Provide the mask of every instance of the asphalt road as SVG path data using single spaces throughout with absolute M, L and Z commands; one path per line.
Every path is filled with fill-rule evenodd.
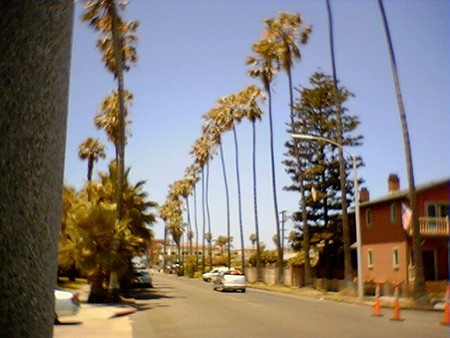
M 401 321 L 391 321 L 392 309 L 382 309 L 382 317 L 373 317 L 373 308 L 369 306 L 335 302 L 306 297 L 287 295 L 251 289 L 247 289 L 247 293 L 221 293 L 212 290 L 212 285 L 197 279 L 189 279 L 172 275 L 154 274 L 154 289 L 136 293 L 141 310 L 130 317 L 133 337 L 137 338 L 152 337 L 212 337 L 216 338 L 257 337 L 391 337 L 399 338 L 428 337 L 449 337 L 449 328 L 440 324 L 443 318 L 441 312 L 431 312 L 404 310 L 400 312 Z

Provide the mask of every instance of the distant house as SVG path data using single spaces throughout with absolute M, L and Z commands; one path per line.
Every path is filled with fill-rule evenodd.
M 361 191 L 360 218 L 361 216 L 362 274 L 365 282 L 373 281 L 379 283 L 388 283 L 392 284 L 401 283 L 410 290 L 414 279 L 412 240 L 412 231 L 410 225 L 410 215 L 408 190 L 400 190 L 400 183 L 397 175 L 390 175 L 388 179 L 388 195 L 370 201 L 367 190 Z M 422 250 L 425 277 L 426 281 L 447 280 L 449 271 L 449 262 L 448 258 L 449 246 L 450 178 L 441 180 L 431 182 L 416 187 Z

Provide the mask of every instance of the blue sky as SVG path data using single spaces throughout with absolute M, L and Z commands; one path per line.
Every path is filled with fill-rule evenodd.
M 247 76 L 246 57 L 252 54 L 251 47 L 263 34 L 263 19 L 276 16 L 279 11 L 299 12 L 313 30 L 309 43 L 302 48 L 302 59 L 293 69 L 294 85 L 307 85 L 308 78 L 318 69 L 330 75 L 331 68 L 329 48 L 327 14 L 324 0 L 131 0 L 124 14 L 125 20 L 139 20 L 137 52 L 140 60 L 125 76 L 125 87 L 134 93 L 135 101 L 131 107 L 132 131 L 126 150 L 126 164 L 131 167 L 131 182 L 145 180 L 150 199 L 160 203 L 164 203 L 170 183 L 183 177 L 185 169 L 193 161 L 189 154 L 194 141 L 200 136 L 201 116 L 209 110 L 220 97 L 240 91 L 248 84 L 259 82 Z M 346 105 L 352 115 L 357 115 L 362 122 L 357 132 L 364 136 L 363 146 L 348 150 L 362 157 L 366 166 L 357 171 L 373 198 L 385 195 L 387 191 L 387 178 L 390 173 L 399 174 L 401 188 L 408 188 L 401 128 L 383 27 L 376 0 L 333 0 L 332 5 L 334 19 L 337 74 L 340 83 L 356 95 Z M 417 185 L 449 176 L 450 160 L 449 68 L 450 4 L 448 0 L 385 0 L 384 4 L 391 29 L 410 134 L 415 177 Z M 96 130 L 92 121 L 100 103 L 116 86 L 111 75 L 105 69 L 95 45 L 97 34 L 80 20 L 81 4 L 77 2 L 73 38 L 72 65 L 65 170 L 65 183 L 80 188 L 86 180 L 87 164 L 78 158 L 78 145 L 88 137 L 98 138 L 106 145 L 109 159 L 114 157 L 114 146 L 108 143 L 103 131 Z M 279 210 L 286 210 L 289 215 L 298 208 L 298 194 L 281 189 L 290 182 L 282 164 L 285 142 L 289 137 L 285 130 L 288 119 L 287 77 L 280 72 L 273 83 L 275 140 Z M 264 105 L 265 118 L 257 125 L 258 199 L 261 240 L 271 247 L 275 230 L 270 177 L 269 136 L 267 110 Z M 245 236 L 246 245 L 250 245 L 248 238 L 254 231 L 251 165 L 251 129 L 249 123 L 242 123 L 238 128 Z M 226 220 L 224 190 L 219 157 L 211 161 L 210 196 L 213 236 L 226 235 Z M 232 232 L 235 247 L 240 247 L 232 134 L 223 136 L 225 158 L 228 163 L 227 174 L 230 187 Z M 155 235 L 162 238 L 163 226 L 162 221 L 154 226 Z M 198 203 L 198 222 L 201 229 L 202 217 L 200 199 Z M 108 160 L 97 163 L 96 169 L 105 170 Z M 288 232 L 293 228 L 290 220 L 285 224 Z M 200 197 L 200 185 L 196 193 Z

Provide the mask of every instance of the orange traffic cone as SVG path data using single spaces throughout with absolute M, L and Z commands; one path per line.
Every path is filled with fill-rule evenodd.
M 399 321 L 404 320 L 400 318 L 400 314 L 399 297 L 399 288 L 397 285 L 395 288 L 395 298 L 393 308 L 393 317 L 390 319 L 395 321 Z
M 442 323 L 444 325 L 450 325 L 450 286 L 449 284 L 447 287 L 445 304 L 444 313 L 444 319 Z
M 377 283 L 375 297 L 374 312 L 373 316 L 382 316 L 382 314 L 380 312 L 381 307 L 380 304 L 380 285 L 378 284 Z

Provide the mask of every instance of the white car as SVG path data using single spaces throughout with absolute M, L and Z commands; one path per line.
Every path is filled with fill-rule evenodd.
M 73 292 L 59 289 L 54 289 L 55 303 L 55 322 L 57 323 L 60 317 L 71 316 L 75 316 L 79 312 L 80 308 L 80 302 L 77 295 Z
M 208 272 L 203 274 L 202 277 L 204 281 L 209 282 L 210 282 L 216 279 L 217 276 L 222 272 L 226 272 L 230 271 L 230 272 L 235 270 L 233 267 L 229 268 L 225 266 L 220 266 L 222 267 L 217 267 Z

